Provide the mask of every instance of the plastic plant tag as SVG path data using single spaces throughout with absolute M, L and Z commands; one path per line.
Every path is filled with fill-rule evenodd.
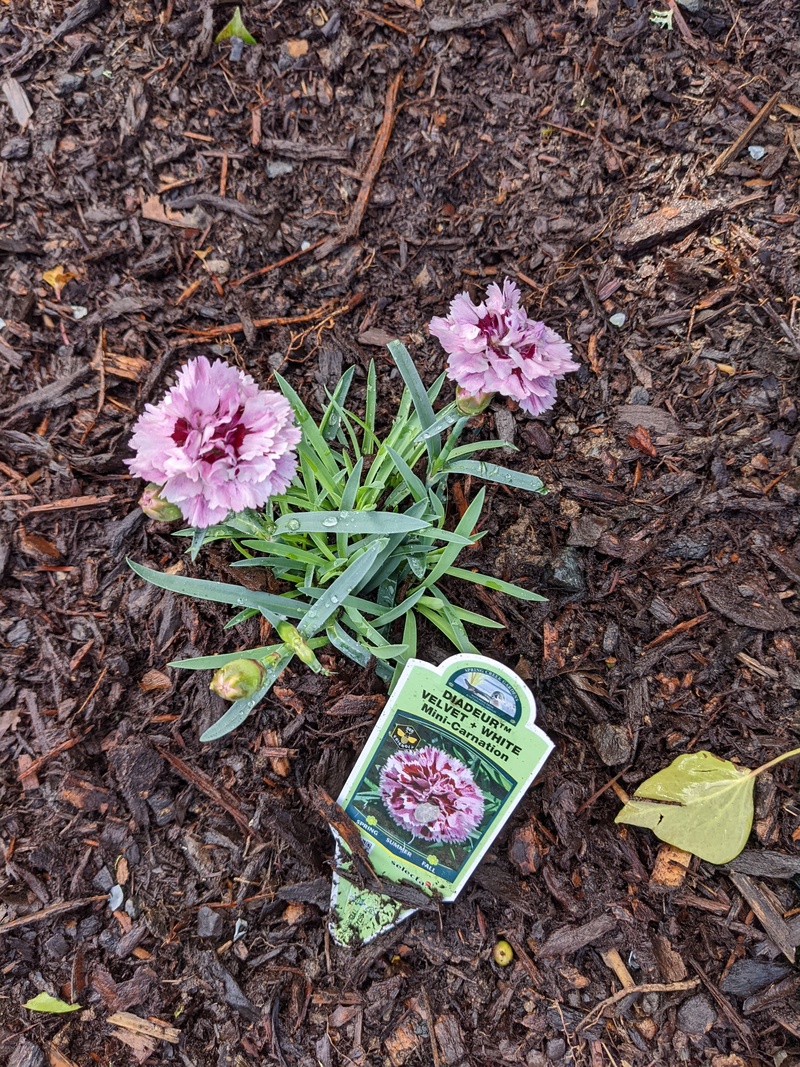
M 419 660 L 410 659 L 337 801 L 359 830 L 370 863 L 380 879 L 397 884 L 400 898 L 419 893 L 448 902 L 455 900 L 550 754 L 554 744 L 535 724 L 536 706 L 531 692 L 511 669 L 480 655 L 458 654 L 436 667 Z M 337 943 L 355 948 L 388 930 L 417 910 L 394 898 L 355 884 L 353 861 L 345 844 L 335 832 L 337 868 L 332 887 L 330 931 Z

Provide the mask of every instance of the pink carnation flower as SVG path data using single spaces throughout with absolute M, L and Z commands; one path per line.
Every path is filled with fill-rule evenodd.
M 479 827 L 484 815 L 484 798 L 471 772 L 462 762 L 432 745 L 417 751 L 399 751 L 388 759 L 380 774 L 380 789 L 381 797 L 392 819 L 415 837 L 428 841 L 462 843 Z
M 212 363 L 202 356 L 187 363 L 178 374 L 177 382 L 158 405 L 148 405 L 135 425 L 130 444 L 138 454 L 127 462 L 133 474 L 162 486 L 161 497 L 178 506 L 186 521 L 198 530 L 222 521 L 231 513 L 263 506 L 271 496 L 284 493 L 295 474 L 297 461 L 294 449 L 302 437 L 289 402 L 279 393 L 260 390 L 252 377 L 219 360 Z
M 448 377 L 456 382 L 463 394 L 475 399 L 478 405 L 496 392 L 516 400 L 524 411 L 531 415 L 538 415 L 552 407 L 556 398 L 556 382 L 567 373 L 580 368 L 571 358 L 571 346 L 542 322 L 532 320 L 520 306 L 520 292 L 513 282 L 506 280 L 502 289 L 495 283 L 489 285 L 485 302 L 475 306 L 465 291 L 451 302 L 448 317 L 434 317 L 429 324 L 430 332 L 440 341 L 448 355 Z

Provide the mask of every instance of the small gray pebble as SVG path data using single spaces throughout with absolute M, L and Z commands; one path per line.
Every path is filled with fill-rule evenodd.
M 706 1033 L 713 1025 L 716 1020 L 716 1012 L 706 995 L 698 994 L 685 1001 L 678 1010 L 677 1021 L 678 1028 L 684 1033 L 690 1035 L 701 1035 Z
M 31 626 L 26 620 L 19 620 L 9 629 L 6 635 L 6 639 L 9 645 L 13 647 L 18 647 L 26 645 L 30 639 L 31 635 Z
M 629 737 L 627 728 L 609 723 L 594 724 L 590 729 L 590 733 L 593 743 L 602 762 L 609 767 L 629 762 L 632 752 L 631 741 Z
M 221 936 L 223 929 L 223 918 L 218 912 L 211 908 L 204 906 L 198 910 L 197 917 L 197 933 L 199 937 L 204 938 L 217 939 Z
M 267 163 L 266 168 L 267 178 L 274 179 L 293 173 L 293 166 L 291 162 L 284 160 L 274 160 Z
M 28 138 L 24 137 L 14 137 L 7 141 L 0 150 L 0 157 L 7 160 L 16 159 L 24 159 L 29 155 L 30 149 L 30 142 Z

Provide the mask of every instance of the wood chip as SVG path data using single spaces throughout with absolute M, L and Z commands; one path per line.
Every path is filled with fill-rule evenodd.
M 654 212 L 638 218 L 618 231 L 613 238 L 614 248 L 623 255 L 633 255 L 660 244 L 673 241 L 718 215 L 729 205 L 728 201 L 721 199 L 702 201 L 687 198 L 663 205 Z
M 787 630 L 796 627 L 800 621 L 800 617 L 786 610 L 768 590 L 755 585 L 755 580 L 746 580 L 744 574 L 738 583 L 731 580 L 719 579 L 703 584 L 703 592 L 710 605 L 723 616 L 740 625 L 763 631 Z
M 22 85 L 15 78 L 7 78 L 2 83 L 2 91 L 11 110 L 14 118 L 23 131 L 25 130 L 33 114 L 33 109 L 28 96 Z
M 650 886 L 666 889 L 674 889 L 679 887 L 683 884 L 691 859 L 691 854 L 666 843 L 661 843 L 649 882 Z
M 537 957 L 551 957 L 567 955 L 573 953 L 605 936 L 617 927 L 617 920 L 609 914 L 603 914 L 585 924 L 578 926 L 565 926 L 551 934 L 537 952 Z
M 736 871 L 730 871 L 729 876 L 734 885 L 744 898 L 761 923 L 770 941 L 786 956 L 790 963 L 794 963 L 798 941 L 798 937 L 785 921 L 781 912 L 776 905 L 773 894 L 761 884 L 754 881 L 749 877 Z
M 128 1012 L 116 1012 L 106 1020 L 109 1024 L 130 1032 L 154 1039 L 166 1041 L 173 1044 L 177 1044 L 180 1037 L 180 1030 L 158 1020 L 145 1019 Z

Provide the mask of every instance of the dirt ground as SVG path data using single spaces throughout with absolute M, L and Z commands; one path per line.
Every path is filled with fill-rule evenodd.
M 246 2 L 244 20 L 257 41 L 238 60 L 213 40 L 233 6 L 185 0 L 10 0 L 0 8 L 0 316 L 0 575 L 0 1062 L 25 1067 L 134 1063 L 323 1065 L 740 1065 L 800 1063 L 799 973 L 792 963 L 800 937 L 800 806 L 795 762 L 761 779 L 750 846 L 729 870 L 662 850 L 650 831 L 614 826 L 621 796 L 680 753 L 704 749 L 753 767 L 797 744 L 798 459 L 800 68 L 796 5 L 778 0 L 655 5 L 613 0 L 448 4 L 441 0 Z M 518 669 L 534 690 L 557 751 L 457 903 L 418 915 L 359 953 L 336 949 L 325 932 L 333 839 L 309 796 L 315 785 L 335 796 L 386 697 L 383 682 L 331 655 L 332 679 L 291 670 L 246 725 L 223 742 L 201 747 L 197 737 L 224 709 L 203 675 L 168 670 L 168 660 L 250 646 L 264 636 L 253 623 L 224 632 L 225 612 L 148 588 L 127 569 L 124 558 L 216 578 L 226 563 L 212 548 L 190 565 L 167 527 L 143 519 L 124 462 L 132 422 L 192 353 L 220 353 L 266 384 L 279 368 L 313 407 L 346 366 L 377 360 L 387 423 L 400 388 L 384 341 L 401 336 L 430 383 L 445 361 L 425 325 L 456 293 L 513 277 L 529 309 L 571 340 L 583 369 L 562 384 L 556 409 L 534 422 L 498 402 L 470 429 L 474 439 L 503 436 L 521 449 L 512 462 L 544 479 L 552 493 L 534 500 L 494 487 L 471 564 L 547 594 L 546 605 L 513 603 L 498 594 L 466 604 L 509 624 L 474 636 L 483 651 Z M 43 990 L 83 1006 L 73 1015 L 34 1014 L 22 1005 Z M 490 958 L 500 933 L 517 951 L 506 970 Z M 637 996 L 602 1004 L 627 984 L 647 987 Z M 432 660 L 448 651 L 427 634 Z

